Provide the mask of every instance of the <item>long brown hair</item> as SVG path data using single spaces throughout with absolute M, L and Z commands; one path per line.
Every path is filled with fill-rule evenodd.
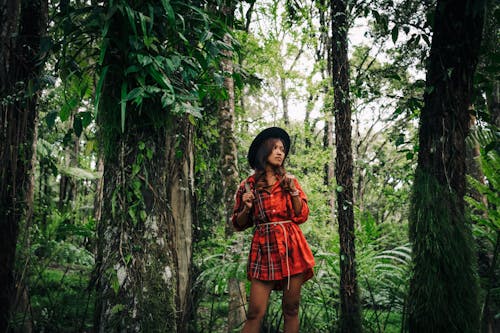
M 267 160 L 269 156 L 272 152 L 275 145 L 277 141 L 281 141 L 284 144 L 282 140 L 278 138 L 268 138 L 261 144 L 257 151 L 255 159 L 255 176 L 256 188 L 261 188 L 269 185 L 266 180 L 265 175 L 265 168 L 267 164 Z M 281 165 L 277 167 L 274 167 L 275 174 L 281 177 L 283 181 L 286 171 L 284 165 L 287 156 L 285 156 Z

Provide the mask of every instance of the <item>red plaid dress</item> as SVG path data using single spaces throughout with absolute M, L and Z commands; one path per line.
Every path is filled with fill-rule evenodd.
M 280 185 L 280 178 L 271 188 L 255 190 L 255 178 L 251 176 L 241 183 L 236 194 L 236 200 L 232 218 L 232 222 L 236 229 L 240 230 L 236 223 L 236 217 L 244 208 L 242 197 L 246 190 L 244 184 L 248 182 L 256 198 L 255 198 L 250 216 L 255 227 L 247 267 L 247 276 L 249 280 L 254 279 L 281 282 L 275 284 L 275 289 L 282 289 L 284 281 L 290 276 L 304 273 L 304 282 L 313 276 L 314 259 L 312 253 L 299 225 L 307 220 L 309 212 L 306 196 L 297 180 L 293 180 L 302 201 L 302 209 L 299 215 L 295 215 L 290 194 L 282 189 Z M 270 223 L 268 222 L 290 221 L 285 223 Z

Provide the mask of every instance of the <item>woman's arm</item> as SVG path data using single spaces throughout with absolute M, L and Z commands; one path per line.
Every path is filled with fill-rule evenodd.
M 287 175 L 287 180 L 288 184 L 287 189 L 291 198 L 291 201 L 293 212 L 292 220 L 296 223 L 300 224 L 306 221 L 308 217 L 309 211 L 307 202 L 307 198 L 296 178 L 293 176 Z
M 253 203 L 254 196 L 252 192 L 245 189 L 245 182 L 242 182 L 236 193 L 235 199 L 235 203 L 233 211 L 232 219 L 232 223 L 234 227 L 237 231 L 242 231 L 244 230 L 253 224 L 253 220 L 251 214 Z

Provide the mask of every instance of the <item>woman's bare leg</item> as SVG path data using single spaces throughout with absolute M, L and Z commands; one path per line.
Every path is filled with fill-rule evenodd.
M 293 276 L 290 279 L 289 289 L 287 289 L 287 281 L 284 281 L 283 292 L 282 305 L 284 317 L 284 333 L 299 333 L 299 307 L 300 301 L 301 287 L 303 283 L 303 274 L 299 275 Z
M 258 333 L 260 330 L 261 321 L 265 314 L 270 294 L 272 290 L 274 283 L 253 279 L 251 282 L 250 293 L 249 306 L 247 315 L 247 319 L 245 323 L 241 332 L 244 333 Z

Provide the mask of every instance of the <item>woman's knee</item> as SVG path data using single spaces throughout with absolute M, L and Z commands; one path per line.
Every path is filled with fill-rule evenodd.
M 263 306 L 258 305 L 254 305 L 250 304 L 247 315 L 247 320 L 259 320 L 263 318 L 265 314 L 266 308 Z
M 283 308 L 283 312 L 285 316 L 293 317 L 298 316 L 299 312 L 299 305 L 300 307 L 299 301 L 288 302 L 284 301 L 282 306 Z

